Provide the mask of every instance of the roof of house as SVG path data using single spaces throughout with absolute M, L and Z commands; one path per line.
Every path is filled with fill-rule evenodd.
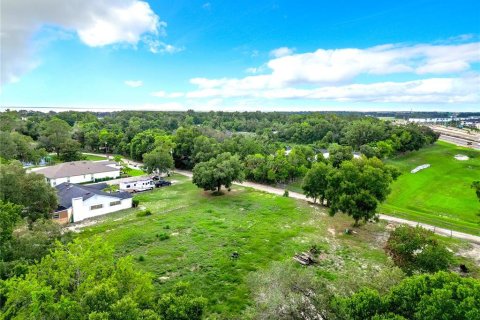
M 97 173 L 118 171 L 119 169 L 111 166 L 116 164 L 112 161 L 73 161 L 59 164 L 39 169 L 34 172 L 44 174 L 48 178 L 60 178 L 67 177 L 78 176 Z
M 72 207 L 72 199 L 81 197 L 86 200 L 96 195 L 111 197 L 121 199 L 125 199 L 133 197 L 130 193 L 121 191 L 119 192 L 108 193 L 98 189 L 98 188 L 85 185 L 74 184 L 65 182 L 60 184 L 56 187 L 57 193 L 59 200 L 59 206 L 58 210 L 63 210 Z
M 103 190 L 109 187 L 109 185 L 107 183 L 103 182 L 102 183 L 90 184 L 89 183 L 88 188 L 93 188 L 99 190 Z

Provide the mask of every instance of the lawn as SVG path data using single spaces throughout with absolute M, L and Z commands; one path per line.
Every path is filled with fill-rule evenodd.
M 480 203 L 477 199 L 474 191 L 471 187 L 472 180 L 480 180 L 480 152 L 439 141 L 434 145 L 398 157 L 387 162 L 396 166 L 401 170 L 402 174 L 392 186 L 392 191 L 385 203 L 381 205 L 379 212 L 412 220 L 473 234 L 480 235 Z M 413 174 L 409 172 L 421 164 L 428 164 L 432 166 Z M 466 161 L 460 161 L 453 158 L 457 154 L 464 154 L 471 158 Z
M 90 161 L 94 161 L 107 160 L 107 157 L 100 156 L 88 154 L 82 154 L 85 159 L 86 160 Z
M 388 236 L 384 223 L 363 225 L 351 235 L 344 235 L 343 230 L 352 226 L 352 219 L 343 215 L 329 217 L 323 208 L 290 198 L 276 196 L 237 186 L 222 196 L 214 196 L 197 188 L 185 177 L 174 174 L 170 179 L 175 183 L 171 186 L 135 195 L 140 201 L 140 208 L 134 208 L 104 216 L 97 225 L 86 227 L 78 236 L 84 238 L 99 236 L 114 245 L 118 256 L 132 255 L 138 267 L 153 274 L 155 284 L 160 292 L 168 292 L 177 281 L 188 281 L 192 286 L 193 293 L 208 298 L 207 316 L 217 319 L 242 319 L 241 313 L 252 303 L 246 279 L 250 273 L 266 268 L 275 261 L 294 263 L 292 258 L 295 253 L 309 250 L 312 245 L 317 245 L 324 257 L 315 267 L 318 275 L 333 281 L 344 281 L 349 274 L 364 276 L 364 281 L 370 281 L 371 272 L 377 272 L 389 262 L 382 248 Z M 455 250 L 466 247 L 464 242 L 441 237 L 442 241 Z M 144 217 L 135 215 L 142 209 L 149 209 L 154 214 Z M 462 263 L 466 263 L 471 270 L 476 270 L 473 262 L 462 258 Z M 239 259 L 231 259 L 232 252 L 238 252 Z
M 333 280 L 341 272 L 367 266 L 375 267 L 384 265 L 387 260 L 382 248 L 383 244 L 377 240 L 385 238 L 384 224 L 362 226 L 355 235 L 345 235 L 341 232 L 352 223 L 351 219 L 342 215 L 332 218 L 326 215 L 323 208 L 289 198 L 281 197 L 235 186 L 230 193 L 220 196 L 213 196 L 197 188 L 185 178 L 173 175 L 174 185 L 137 195 L 141 206 L 151 210 L 154 215 L 137 218 L 138 209 L 131 209 L 105 216 L 100 224 L 86 228 L 79 236 L 85 238 L 99 235 L 114 245 L 119 256 L 132 255 L 140 268 L 154 274 L 155 283 L 161 292 L 167 291 L 178 281 L 189 281 L 195 293 L 209 299 L 208 315 L 231 319 L 240 314 L 251 303 L 249 289 L 245 281 L 249 273 L 268 267 L 273 261 L 286 261 L 293 264 L 292 258 L 295 253 L 308 250 L 312 245 L 316 245 L 329 257 L 318 266 L 318 273 Z M 231 258 L 233 252 L 239 252 L 239 258 L 235 260 Z M 170 239 L 162 240 L 161 234 L 168 234 Z
M 145 175 L 146 174 L 143 170 L 130 168 L 127 168 L 123 170 L 128 176 L 132 177 Z

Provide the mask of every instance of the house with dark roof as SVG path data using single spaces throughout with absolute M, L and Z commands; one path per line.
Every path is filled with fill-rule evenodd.
M 52 218 L 58 222 L 64 224 L 71 222 L 77 222 L 86 219 L 114 212 L 132 207 L 132 194 L 123 191 L 110 193 L 102 191 L 107 184 L 90 185 L 81 185 L 65 182 L 56 186 L 59 203 L 57 210 L 53 213 Z
M 96 182 L 94 181 L 105 179 L 112 179 L 120 177 L 120 168 L 114 161 L 101 160 L 103 161 L 78 161 L 68 162 L 46 167 L 34 169 L 35 173 L 43 174 L 50 185 L 54 187 L 64 182 L 73 183 Z

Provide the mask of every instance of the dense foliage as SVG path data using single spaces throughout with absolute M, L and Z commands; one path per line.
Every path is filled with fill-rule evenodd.
M 13 161 L 7 164 L 0 164 L 0 201 L 9 202 L 19 205 L 23 207 L 21 216 L 27 218 L 30 223 L 42 217 L 47 218 L 51 212 L 57 208 L 58 202 L 56 192 L 45 180 L 45 176 L 34 173 L 27 173 L 19 161 Z
M 417 272 L 435 272 L 448 269 L 452 259 L 452 253 L 443 245 L 435 239 L 433 232 L 420 227 L 415 228 L 403 225 L 392 231 L 386 245 L 385 249 L 392 258 L 395 264 L 402 269 L 405 273 L 410 274 Z
M 161 297 L 158 302 L 150 275 L 140 271 L 134 266 L 131 258 L 114 258 L 114 249 L 98 237 L 87 241 L 75 241 L 67 245 L 58 244 L 56 248 L 51 254 L 46 256 L 37 264 L 30 266 L 25 276 L 12 278 L 0 284 L 0 305 L 4 319 L 105 319 L 201 319 L 205 300 L 201 298 L 196 298 L 189 295 L 184 285 L 177 286 L 174 292 Z
M 314 203 L 318 197 L 322 205 L 326 199 L 331 216 L 341 212 L 345 213 L 353 218 L 356 225 L 361 220 L 367 221 L 375 216 L 377 205 L 381 202 L 385 200 L 390 191 L 390 183 L 398 177 L 399 171 L 393 167 L 383 164 L 383 162 L 376 158 L 370 158 L 362 157 L 358 159 L 344 160 L 339 167 L 332 166 L 335 164 L 316 163 L 307 174 L 304 180 L 302 187 L 307 197 L 313 198 Z
M 78 156 L 75 152 L 78 148 L 98 152 L 118 153 L 136 160 L 142 160 L 144 154 L 152 151 L 166 140 L 170 140 L 176 167 L 191 169 L 197 163 L 206 161 L 220 153 L 227 152 L 239 155 L 242 162 L 247 156 L 259 154 L 267 157 L 291 144 L 298 145 L 310 145 L 315 153 L 324 148 L 328 148 L 334 156 L 334 165 L 338 166 L 342 160 L 348 160 L 352 150 L 365 152 L 367 156 L 385 157 L 395 153 L 416 150 L 427 144 L 434 142 L 439 136 L 428 128 L 415 125 L 398 125 L 358 114 L 305 113 L 215 112 L 200 113 L 191 111 L 185 112 L 151 112 L 129 111 L 107 113 L 69 112 L 43 114 L 38 112 L 16 112 L 8 111 L 1 114 L 0 121 L 0 139 L 7 141 L 9 147 L 0 156 L 6 159 L 30 160 L 37 161 L 39 155 L 32 155 L 23 151 L 19 153 L 15 149 L 25 149 L 27 144 L 35 150 L 41 147 L 69 160 Z M 276 182 L 283 180 L 282 172 L 279 179 L 272 179 Z M 8 136 L 13 131 L 18 134 L 13 137 Z M 72 138 L 81 145 L 72 143 Z M 14 144 L 22 144 L 20 148 Z
M 222 185 L 229 189 L 233 181 L 243 182 L 244 177 L 243 166 L 238 157 L 239 156 L 233 156 L 227 152 L 219 155 L 215 158 L 211 159 L 207 162 L 202 162 L 196 165 L 193 170 L 193 175 L 192 182 L 205 190 L 220 192 Z
M 339 304 L 342 311 L 337 313 L 343 314 L 342 318 L 355 320 L 404 319 L 432 320 L 443 319 L 462 319 L 467 320 L 480 319 L 480 281 L 472 278 L 465 278 L 453 273 L 440 272 L 432 275 L 420 275 L 407 278 L 382 295 L 378 291 L 370 289 L 364 289 L 349 298 L 341 300 Z

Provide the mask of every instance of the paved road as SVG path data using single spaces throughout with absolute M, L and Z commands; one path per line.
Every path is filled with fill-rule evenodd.
M 438 234 L 445 236 L 449 236 L 460 239 L 468 241 L 473 243 L 480 244 L 480 236 L 472 235 L 456 231 L 452 231 L 447 229 L 441 228 L 426 224 L 390 216 L 382 214 L 379 214 L 380 219 L 385 220 L 389 222 L 398 223 L 409 225 L 414 227 L 418 225 L 424 228 L 432 231 Z M 237 185 L 248 187 L 258 190 L 278 195 L 283 195 L 285 190 L 278 188 L 261 184 L 250 182 L 244 182 L 242 183 L 234 183 Z M 305 201 L 312 201 L 309 199 L 304 195 L 293 191 L 289 191 L 289 197 Z M 192 172 L 183 170 L 175 170 L 176 173 L 192 178 Z
M 473 149 L 480 150 L 480 143 L 478 142 L 474 142 L 460 138 L 446 135 L 445 134 L 441 134 L 439 138 L 439 140 L 447 142 L 452 143 L 458 146 L 473 148 Z M 467 144 L 470 142 L 472 145 Z

